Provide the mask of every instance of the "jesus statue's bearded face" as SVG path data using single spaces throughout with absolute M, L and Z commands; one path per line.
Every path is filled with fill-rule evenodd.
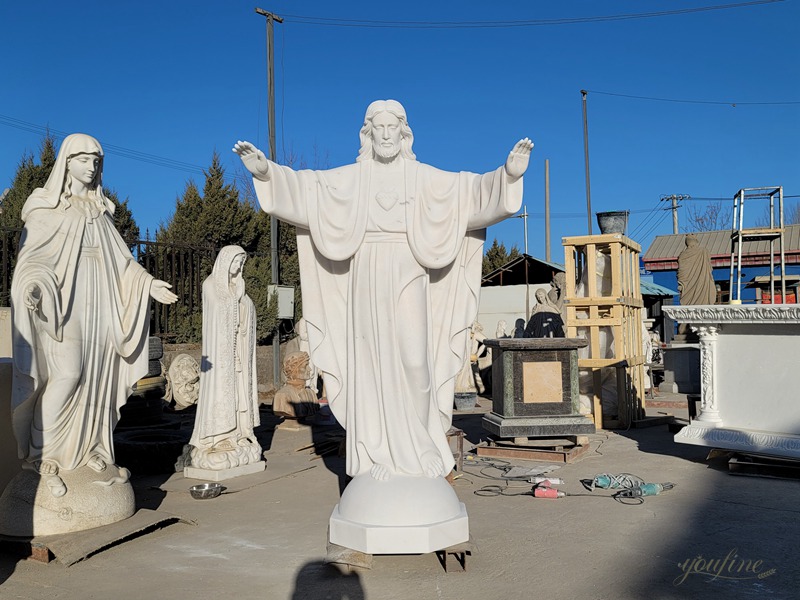
M 388 112 L 380 112 L 372 120 L 372 127 L 371 132 L 374 154 L 383 159 L 393 160 L 400 152 L 401 148 L 402 133 L 400 120 L 395 116 Z

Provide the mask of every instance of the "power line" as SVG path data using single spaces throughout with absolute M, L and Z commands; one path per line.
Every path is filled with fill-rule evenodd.
M 661 218 L 655 221 L 642 235 L 642 239 L 646 239 L 662 224 L 667 217 L 669 212 L 672 209 L 666 209 L 662 211 Z
M 785 101 L 763 102 L 716 101 L 685 99 L 643 96 L 601 91 L 593 90 L 586 90 L 587 92 L 595 94 L 633 99 L 664 102 L 692 104 L 721 105 L 725 105 L 733 107 L 740 106 L 782 105 L 799 105 L 800 101 Z
M 702 197 L 690 196 L 692 197 L 682 199 L 685 201 L 692 201 L 709 202 L 728 201 L 732 201 L 734 197 Z M 784 199 L 791 198 L 800 198 L 800 194 L 796 194 L 792 195 L 783 195 Z
M 547 19 L 485 21 L 397 21 L 333 18 L 283 14 L 287 22 L 334 27 L 369 28 L 434 29 L 497 28 L 506 28 L 563 25 L 617 21 L 652 18 L 740 8 L 783 2 L 787 0 L 752 0 L 752 1 L 700 7 L 638 13 L 629 13 L 583 17 Z
M 204 175 L 206 171 L 203 167 L 189 163 L 155 155 L 119 146 L 100 140 L 106 153 L 163 167 L 186 172 L 196 175 Z M 70 134 L 47 126 L 43 126 L 0 114 L 0 124 L 10 127 L 42 135 L 52 135 L 56 138 L 62 140 Z M 225 173 L 225 179 L 232 181 L 245 182 L 246 178 L 239 175 L 232 175 Z
M 642 230 L 649 225 L 652 220 L 658 215 L 658 213 L 664 210 L 661 206 L 660 200 L 656 202 L 654 207 L 650 209 L 642 211 L 632 211 L 635 212 L 647 212 L 648 214 L 638 226 L 631 231 L 630 237 L 635 237 L 638 232 Z

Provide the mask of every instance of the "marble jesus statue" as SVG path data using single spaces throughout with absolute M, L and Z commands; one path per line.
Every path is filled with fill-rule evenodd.
M 442 479 L 455 465 L 445 434 L 451 424 L 455 375 L 463 368 L 470 327 L 477 313 L 484 229 L 515 213 L 522 204 L 522 180 L 533 145 L 528 138 L 518 141 L 503 166 L 487 174 L 445 172 L 417 161 L 412 149 L 413 135 L 401 103 L 383 99 L 369 105 L 360 134 L 361 148 L 355 164 L 323 171 L 295 170 L 268 161 L 262 152 L 247 142 L 237 142 L 234 149 L 252 175 L 260 204 L 265 211 L 296 226 L 304 311 L 312 357 L 324 378 L 331 410 L 347 431 L 347 473 L 355 478 L 344 494 L 362 477 L 381 482 L 398 477 Z

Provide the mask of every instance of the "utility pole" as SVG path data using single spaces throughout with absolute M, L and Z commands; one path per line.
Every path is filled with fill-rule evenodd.
M 678 219 L 678 214 L 677 210 L 679 206 L 678 203 L 679 201 L 686 200 L 691 198 L 691 196 L 683 194 L 673 194 L 671 195 L 665 195 L 661 197 L 662 201 L 670 200 L 671 202 L 672 217 L 673 223 L 673 234 L 679 234 Z
M 545 159 L 545 258 L 548 262 L 551 260 L 550 237 L 550 180 L 549 159 Z
M 524 205 L 522 213 L 515 215 L 511 218 L 519 218 L 523 219 L 524 227 L 524 256 L 526 292 L 526 323 L 530 316 L 530 297 L 528 281 L 528 263 L 527 259 L 528 251 L 528 231 L 527 222 L 529 214 L 528 215 L 526 205 Z
M 274 71 L 274 33 L 273 29 L 274 21 L 282 23 L 283 19 L 276 15 L 260 8 L 255 8 L 256 13 L 266 17 L 266 33 L 268 112 L 269 146 L 269 159 L 276 163 L 275 108 Z M 270 214 L 271 283 L 277 291 L 279 278 L 278 244 L 279 228 L 278 219 Z M 279 326 L 280 320 L 278 319 L 273 335 L 273 374 L 275 390 L 280 387 L 280 339 Z
M 522 216 L 524 224 L 524 253 L 528 255 L 528 222 L 527 224 L 528 216 L 526 204 L 523 208 L 523 214 Z
M 581 90 L 582 97 L 583 119 L 584 146 L 585 164 L 585 175 L 586 191 L 587 207 L 588 229 L 588 235 L 592 235 L 592 215 L 591 202 L 590 179 L 589 158 L 588 135 L 587 99 L 587 90 Z

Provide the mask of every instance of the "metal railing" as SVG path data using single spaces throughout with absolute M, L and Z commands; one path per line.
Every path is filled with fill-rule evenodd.
M 131 240 L 126 242 L 135 260 L 154 277 L 171 283 L 173 292 L 178 296 L 178 301 L 172 305 L 153 303 L 151 317 L 151 334 L 168 339 L 199 337 L 202 305 L 202 283 L 211 272 L 217 252 L 213 246 L 198 247 L 147 240 Z M 10 306 L 10 289 L 22 229 L 0 228 L 0 306 Z

